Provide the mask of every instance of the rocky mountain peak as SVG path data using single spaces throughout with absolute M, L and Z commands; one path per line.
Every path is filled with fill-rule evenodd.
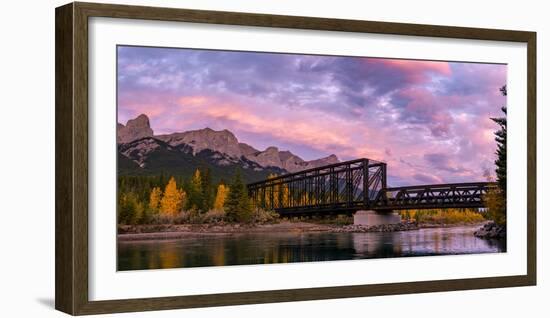
M 239 143 L 239 147 L 241 151 L 242 156 L 248 156 L 253 155 L 259 152 L 261 152 L 260 151 L 249 145 L 245 143 Z
M 153 131 L 150 127 L 149 119 L 146 115 L 142 114 L 134 119 L 128 120 L 127 125 L 117 124 L 117 142 L 122 145 L 147 137 L 154 137 L 146 143 L 140 143 L 138 148 L 135 144 L 131 151 L 142 154 L 133 160 L 141 166 L 148 154 L 157 148 L 154 140 L 166 143 L 169 146 L 179 149 L 183 147 L 194 156 L 202 151 L 207 150 L 222 154 L 226 162 L 236 162 L 240 160 L 247 160 L 255 165 L 265 168 L 271 167 L 292 173 L 307 169 L 314 168 L 339 162 L 338 158 L 333 154 L 327 157 L 309 161 L 304 160 L 298 156 L 287 150 L 280 151 L 276 146 L 267 147 L 263 152 L 247 144 L 239 142 L 236 136 L 230 131 L 226 129 L 217 131 L 208 127 L 196 130 L 153 136 Z M 124 153 L 123 154 L 130 158 L 130 154 Z
M 270 146 L 263 151 L 246 157 L 250 160 L 256 162 L 262 166 L 267 167 L 282 167 L 281 161 L 279 157 L 279 151 L 277 147 Z
M 227 130 L 217 131 L 209 128 L 202 129 L 172 134 L 155 136 L 157 138 L 166 142 L 173 146 L 182 144 L 186 144 L 192 147 L 194 154 L 207 149 L 217 151 L 228 155 L 235 158 L 240 158 L 241 152 L 238 141 L 234 134 Z
M 332 154 L 331 155 L 326 157 L 310 161 L 309 160 L 309 164 L 311 165 L 311 168 L 323 166 L 333 164 L 340 162 L 336 155 Z
M 264 153 L 276 155 L 275 154 L 278 156 L 279 155 L 279 151 L 277 147 L 271 146 L 265 149 Z
M 127 121 L 126 125 L 121 124 L 117 122 L 117 143 L 127 143 L 139 139 L 153 136 L 153 131 L 150 126 L 149 118 L 146 115 L 142 114 L 135 118 Z

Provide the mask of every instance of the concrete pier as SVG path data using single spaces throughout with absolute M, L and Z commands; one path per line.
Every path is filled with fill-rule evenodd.
M 360 225 L 371 226 L 389 224 L 397 224 L 401 222 L 401 216 L 396 212 L 379 212 L 371 210 L 358 210 L 354 215 L 354 225 Z

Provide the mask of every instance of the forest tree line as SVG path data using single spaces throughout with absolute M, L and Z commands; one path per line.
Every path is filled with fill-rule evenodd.
M 254 208 L 248 194 L 246 187 L 238 171 L 229 185 L 223 180 L 213 185 L 209 169 L 197 169 L 189 180 L 179 176 L 167 176 L 162 173 L 157 176 L 118 176 L 118 202 L 117 211 L 119 224 L 148 224 L 171 223 L 199 223 L 215 221 L 236 222 L 264 222 L 276 218 L 275 213 Z

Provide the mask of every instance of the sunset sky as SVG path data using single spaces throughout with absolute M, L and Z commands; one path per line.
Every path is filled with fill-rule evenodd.
M 148 115 L 155 134 L 178 132 L 209 127 L 216 130 L 229 129 L 239 140 L 262 150 L 269 146 L 290 151 L 307 160 L 335 154 L 342 160 L 365 157 L 388 162 L 389 186 L 446 182 L 484 181 L 483 170 L 490 170 L 493 175 L 496 144 L 493 133 L 498 127 L 489 118 L 502 116 L 500 109 L 507 102 L 498 89 L 506 83 L 506 65 L 385 59 L 379 58 L 345 57 L 266 53 L 134 47 L 119 46 L 118 51 L 118 122 L 124 123 L 142 113 Z

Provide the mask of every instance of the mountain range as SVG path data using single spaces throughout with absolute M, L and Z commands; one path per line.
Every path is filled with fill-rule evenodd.
M 303 159 L 289 151 L 280 151 L 277 147 L 271 146 L 262 151 L 238 140 L 236 136 L 228 130 L 215 131 L 209 128 L 161 135 L 155 135 L 150 126 L 149 118 L 142 114 L 124 124 L 117 123 L 118 165 L 119 175 L 153 175 L 161 172 L 177 175 L 189 176 L 199 167 L 205 167 L 210 170 L 214 180 L 228 179 L 233 176 L 235 169 L 239 168 L 245 181 L 250 182 L 264 179 L 270 174 L 274 173 L 278 175 L 294 172 L 340 162 L 334 154 L 327 157 L 309 161 Z

